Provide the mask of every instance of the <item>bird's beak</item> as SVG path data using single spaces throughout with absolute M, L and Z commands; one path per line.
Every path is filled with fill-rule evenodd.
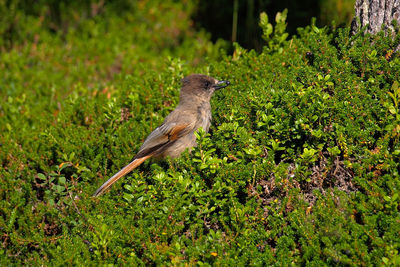
M 230 86 L 230 82 L 228 81 L 216 81 L 216 82 L 213 86 L 213 88 L 217 90 L 220 89 L 227 87 L 229 84 Z

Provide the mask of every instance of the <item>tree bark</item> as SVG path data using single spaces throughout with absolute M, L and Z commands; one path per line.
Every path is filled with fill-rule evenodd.
M 397 20 L 399 26 L 400 24 L 400 0 L 356 0 L 355 7 L 355 17 L 352 22 L 352 30 L 353 34 L 357 32 L 359 28 L 368 25 L 366 31 L 367 33 L 375 34 L 381 30 L 383 24 L 383 29 L 386 31 L 390 29 L 393 32 L 394 29 L 392 25 L 392 20 Z M 400 43 L 396 50 L 399 51 L 400 47 Z

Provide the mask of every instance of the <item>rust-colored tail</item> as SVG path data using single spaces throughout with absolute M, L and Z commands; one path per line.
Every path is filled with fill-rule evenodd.
M 141 164 L 152 155 L 148 155 L 134 160 L 126 166 L 123 168 L 108 180 L 100 187 L 97 189 L 93 196 L 94 197 L 96 197 L 102 195 L 106 189 L 107 189 L 118 180 L 130 172 Z

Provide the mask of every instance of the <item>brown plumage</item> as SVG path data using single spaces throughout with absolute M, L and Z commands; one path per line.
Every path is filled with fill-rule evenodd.
M 211 121 L 211 111 L 210 100 L 215 90 L 223 88 L 229 85 L 229 81 L 219 81 L 209 76 L 198 74 L 193 74 L 182 79 L 182 87 L 180 93 L 180 98 L 178 106 L 167 116 L 162 124 L 158 127 L 147 137 L 133 161 L 126 166 L 104 183 L 94 194 L 94 196 L 99 196 L 114 183 L 144 162 L 147 158 L 154 158 L 177 157 L 186 149 L 196 146 L 196 142 L 195 131 L 201 127 L 208 133 Z

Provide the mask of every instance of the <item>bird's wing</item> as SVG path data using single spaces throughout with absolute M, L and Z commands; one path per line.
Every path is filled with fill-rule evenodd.
M 194 122 L 182 122 L 178 123 L 172 122 L 165 122 L 153 131 L 146 139 L 140 149 L 135 158 L 140 158 L 151 154 L 160 148 L 166 145 L 191 132 L 194 128 Z

